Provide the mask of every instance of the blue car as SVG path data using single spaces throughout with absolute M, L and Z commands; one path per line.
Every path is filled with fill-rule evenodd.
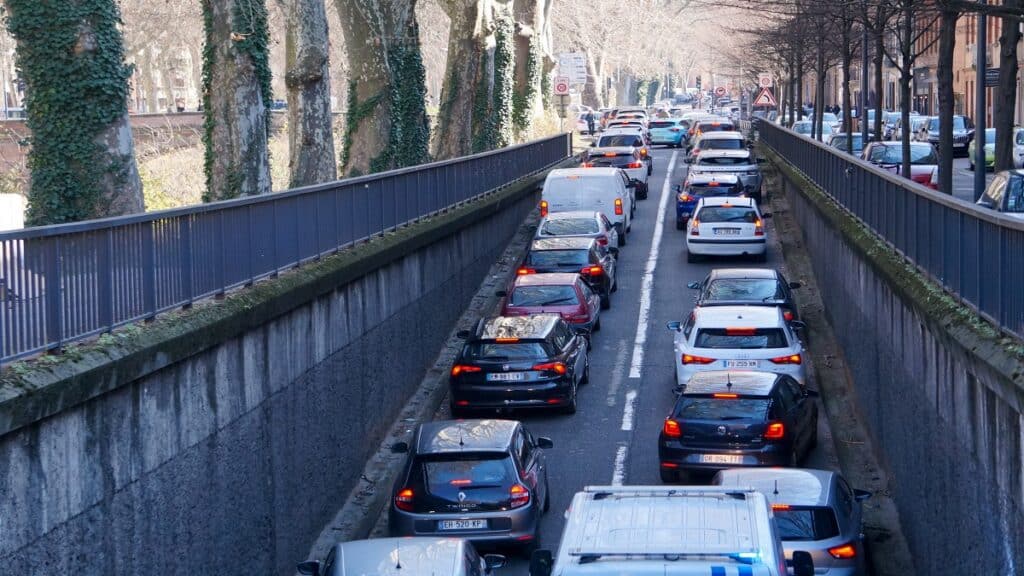
M 650 121 L 648 127 L 652 145 L 665 145 L 678 148 L 684 145 L 686 141 L 687 129 L 681 118 L 665 118 Z
M 744 187 L 738 176 L 734 174 L 691 174 L 682 186 L 676 186 L 676 230 L 684 230 L 699 200 L 705 197 L 744 197 Z

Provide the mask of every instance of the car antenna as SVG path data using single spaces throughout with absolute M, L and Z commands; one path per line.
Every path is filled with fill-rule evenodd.
M 777 495 L 776 496 L 779 494 L 778 487 L 778 481 L 777 478 L 774 482 L 774 488 L 773 495 Z
M 460 428 L 460 433 L 459 444 L 460 448 L 464 447 L 463 434 L 462 430 Z
M 402 569 L 400 558 L 400 540 L 396 540 L 395 543 L 396 550 L 395 551 L 396 564 L 395 567 L 397 571 Z
M 732 384 L 731 381 L 731 375 L 728 371 L 727 374 L 727 390 L 731 391 Z

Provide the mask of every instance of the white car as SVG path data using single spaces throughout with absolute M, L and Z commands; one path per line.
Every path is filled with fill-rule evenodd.
M 688 263 L 694 263 L 706 256 L 752 256 L 758 261 L 763 262 L 767 260 L 767 239 L 763 216 L 760 212 L 754 198 L 708 197 L 699 200 L 691 218 L 687 222 L 686 244 Z
M 789 375 L 802 385 L 807 382 L 803 363 L 804 349 L 794 330 L 804 326 L 798 321 L 787 323 L 780 308 L 774 307 L 752 306 L 715 306 L 695 308 L 685 322 L 668 322 L 668 328 L 676 332 L 674 345 L 677 386 L 684 387 L 695 373 L 713 370 L 755 370 Z

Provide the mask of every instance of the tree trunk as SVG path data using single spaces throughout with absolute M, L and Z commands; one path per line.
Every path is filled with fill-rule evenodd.
M 594 108 L 600 108 L 604 106 L 601 87 L 604 81 L 599 67 L 598 62 L 601 57 L 595 58 L 595 52 L 588 47 L 585 52 L 586 53 L 588 72 L 588 80 L 584 88 L 582 99 L 583 104 L 588 105 Z M 604 50 L 601 50 L 602 55 Z
M 143 48 L 143 55 L 141 69 L 142 82 L 145 95 L 146 108 L 145 112 L 150 113 L 160 112 L 156 84 L 154 80 L 154 71 L 152 52 L 151 46 Z
M 490 0 L 448 0 L 440 4 L 450 18 L 450 26 L 445 78 L 441 93 L 437 127 L 434 144 L 434 156 L 439 159 L 453 158 L 470 154 L 473 146 L 474 104 L 480 83 L 486 80 L 481 71 L 488 41 L 493 42 L 490 32 Z
M 290 186 L 294 188 L 333 180 L 337 178 L 331 113 L 328 44 L 328 28 L 323 0 L 286 0 L 286 72 L 285 81 L 288 91 L 289 145 Z
M 846 149 L 853 155 L 852 115 L 851 115 L 853 107 L 851 103 L 852 98 L 850 89 L 852 56 L 852 48 L 850 48 L 849 29 L 843 33 L 844 45 L 842 56 L 842 98 L 843 116 L 842 121 L 843 131 L 846 135 L 847 142 Z
M 342 25 L 347 51 L 350 75 L 346 127 L 341 166 L 343 173 L 356 175 L 423 163 L 429 159 L 429 126 L 425 102 L 425 72 L 422 61 L 414 0 L 335 0 Z
M 956 25 L 960 13 L 947 9 L 940 12 L 939 27 L 939 50 L 936 69 L 937 77 L 940 126 L 939 131 L 939 185 L 942 192 L 952 195 L 953 159 L 953 120 L 954 108 L 953 63 L 955 45 Z M 909 173 L 905 173 L 909 178 Z
M 1009 170 L 1016 168 L 1016 160 L 1013 153 L 1014 143 L 1014 113 L 1016 106 L 1016 95 L 1018 70 L 1017 47 L 1021 39 L 1020 26 L 1012 20 L 1004 19 L 1000 39 L 999 85 L 993 90 L 994 110 L 993 126 L 996 134 L 995 143 L 995 171 Z M 1006 0 L 1005 5 L 1010 8 L 1024 8 L 1024 0 Z
M 880 141 L 883 137 L 883 123 L 882 112 L 884 108 L 882 95 L 884 88 L 883 66 L 884 58 L 884 34 L 876 31 L 873 35 L 874 45 L 874 83 L 876 110 L 873 129 L 876 136 Z M 881 6 L 876 12 L 876 17 L 881 17 Z
M 906 174 L 910 173 L 910 149 L 909 114 L 912 103 L 911 83 L 913 76 L 913 66 L 915 58 L 913 39 L 914 25 L 914 10 L 912 2 L 908 1 L 903 4 L 903 17 L 901 22 L 900 47 L 901 54 L 900 71 L 901 113 L 901 173 Z
M 514 95 L 513 99 L 514 111 L 513 121 L 517 133 L 522 134 L 530 128 L 535 120 L 543 116 L 543 103 L 541 90 L 542 76 L 547 61 L 553 62 L 551 51 L 551 30 L 549 17 L 552 0 L 513 0 L 513 14 L 515 19 Z M 593 86 L 595 79 L 588 78 L 587 86 Z
M 207 189 L 203 200 L 208 202 L 250 195 L 271 193 L 268 143 L 269 123 L 270 77 L 266 47 L 267 36 L 266 9 L 263 0 L 203 0 L 206 40 L 204 51 L 204 99 Z

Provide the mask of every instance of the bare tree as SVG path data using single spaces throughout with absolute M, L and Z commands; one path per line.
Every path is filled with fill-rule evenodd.
M 1014 111 L 1016 107 L 1016 94 L 1018 70 L 1018 46 L 1021 40 L 1020 21 L 1006 18 L 1003 22 L 1001 34 L 999 39 L 1000 47 L 999 85 L 994 91 L 994 126 L 996 135 L 994 147 L 996 171 L 1015 169 L 1013 150 L 1014 140 Z M 1004 0 L 1003 4 L 1008 10 L 1024 10 L 1024 0 Z

